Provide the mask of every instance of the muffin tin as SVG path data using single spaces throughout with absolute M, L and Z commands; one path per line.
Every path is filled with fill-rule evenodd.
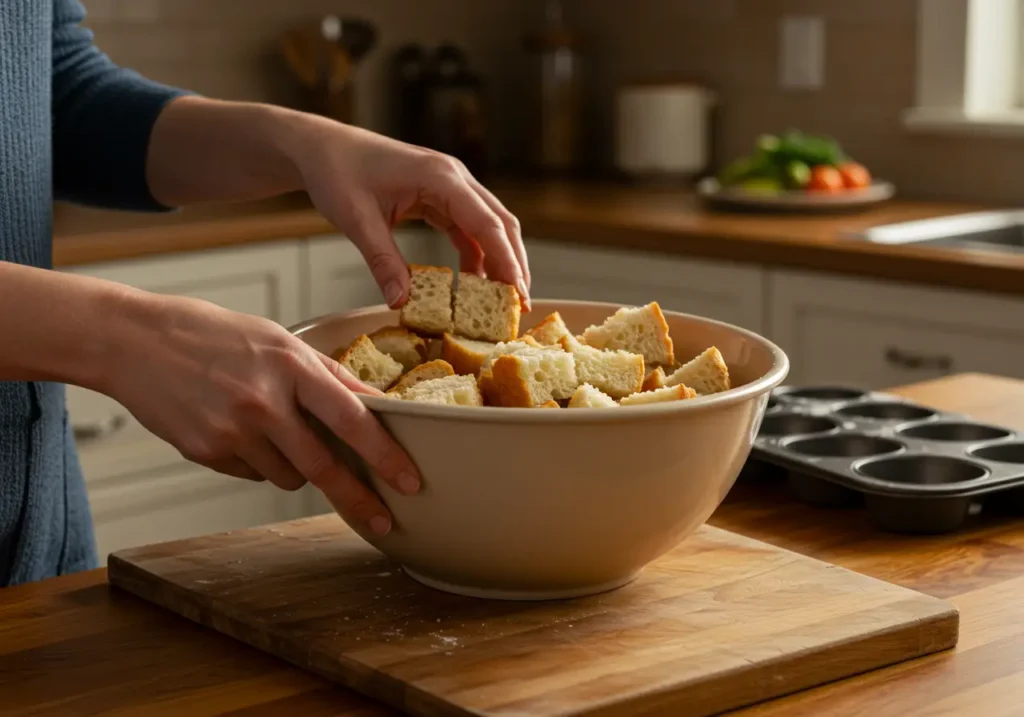
M 965 416 L 931 409 L 891 395 L 839 386 L 783 387 L 773 392 L 753 448 L 747 472 L 778 471 L 787 473 L 790 487 L 799 498 L 816 505 L 842 507 L 864 504 L 875 522 L 891 531 L 915 533 L 941 533 L 955 530 L 992 495 L 1005 505 L 1024 506 L 1024 433 L 975 421 Z

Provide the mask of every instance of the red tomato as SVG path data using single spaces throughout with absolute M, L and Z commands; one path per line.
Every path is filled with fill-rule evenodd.
M 849 189 L 855 189 L 864 188 L 870 186 L 872 179 L 868 170 L 862 165 L 856 162 L 849 162 L 839 165 L 838 169 L 843 181 L 843 186 Z
M 844 186 L 843 179 L 838 169 L 832 166 L 826 165 L 813 166 L 811 172 L 811 177 L 806 187 L 807 191 L 826 192 L 837 192 L 842 190 Z

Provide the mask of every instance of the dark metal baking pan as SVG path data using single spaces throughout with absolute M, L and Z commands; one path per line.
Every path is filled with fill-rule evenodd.
M 1024 434 L 963 416 L 926 407 L 888 394 L 832 385 L 828 386 L 781 387 L 774 391 L 743 475 L 747 476 L 784 471 L 794 495 L 818 506 L 850 507 L 864 505 L 876 522 L 887 529 L 900 532 L 933 533 L 957 530 L 985 496 L 1003 494 L 1024 504 Z

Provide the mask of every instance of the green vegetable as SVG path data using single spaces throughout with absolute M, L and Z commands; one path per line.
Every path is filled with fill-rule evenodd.
M 771 178 L 751 178 L 742 182 L 739 186 L 748 192 L 760 194 L 776 194 L 783 190 L 783 184 L 777 179 Z
M 777 136 L 770 134 L 764 134 L 759 137 L 756 144 L 758 152 L 771 155 L 777 151 L 780 145 L 780 140 Z
M 797 189 L 805 188 L 810 180 L 813 167 L 820 165 L 836 166 L 847 159 L 838 143 L 830 137 L 805 134 L 798 130 L 790 129 L 780 135 L 764 134 L 757 138 L 754 153 L 731 163 L 718 172 L 717 178 L 722 187 L 741 186 L 752 191 L 765 192 L 777 192 L 784 188 Z
M 808 135 L 796 130 L 789 130 L 780 137 L 779 145 L 773 155 L 776 160 L 784 163 L 796 160 L 811 166 L 822 165 L 828 165 L 835 166 L 845 159 L 841 148 L 837 142 L 829 137 Z
M 785 166 L 784 179 L 787 187 L 791 189 L 802 189 L 806 187 L 811 178 L 811 167 L 806 163 L 799 160 L 792 160 Z
M 764 178 L 777 179 L 781 177 L 778 165 L 774 161 L 769 153 L 759 151 L 751 156 L 742 158 L 731 163 L 721 170 L 718 174 L 719 183 L 724 187 L 737 185 L 749 179 Z

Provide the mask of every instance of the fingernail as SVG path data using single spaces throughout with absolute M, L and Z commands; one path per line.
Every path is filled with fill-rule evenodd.
M 391 522 L 387 517 L 381 516 L 375 516 L 369 520 L 369 526 L 372 532 L 378 536 L 382 537 L 388 534 L 391 528 Z
M 525 308 L 529 309 L 530 307 L 529 289 L 527 287 L 524 279 L 520 279 L 517 286 L 520 296 Z
M 385 298 L 389 306 L 393 307 L 402 299 L 403 292 L 401 284 L 397 280 L 393 280 L 386 283 L 385 288 Z
M 417 477 L 412 474 L 404 471 L 403 473 L 399 474 L 396 481 L 401 491 L 407 495 L 412 495 L 419 491 L 420 487 L 420 482 Z

